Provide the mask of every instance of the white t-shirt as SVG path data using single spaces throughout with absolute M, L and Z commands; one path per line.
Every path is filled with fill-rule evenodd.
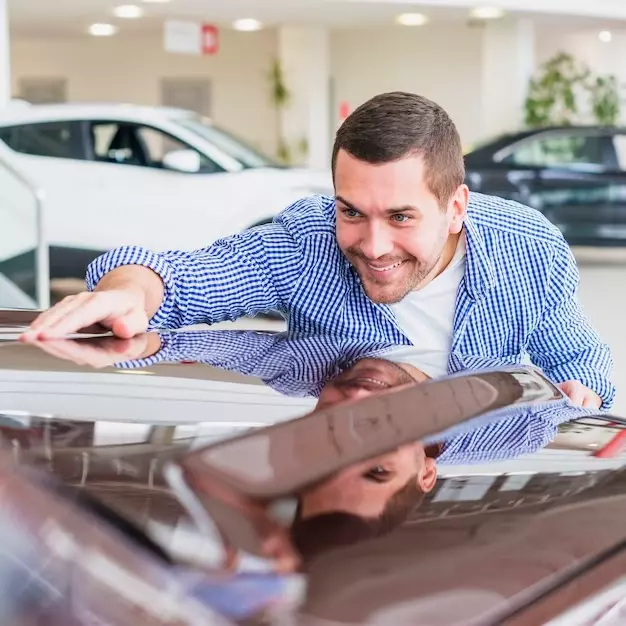
M 412 346 L 400 346 L 384 356 L 392 361 L 408 363 L 418 368 L 431 377 L 436 378 L 448 374 L 447 365 L 452 343 L 454 315 L 458 288 L 465 272 L 466 260 L 465 234 L 461 234 L 455 254 L 445 270 L 424 288 L 411 292 L 398 303 L 390 306 L 396 318 L 400 328 L 413 344 Z

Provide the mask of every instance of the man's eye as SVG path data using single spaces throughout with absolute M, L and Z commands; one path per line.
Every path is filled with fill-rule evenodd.
M 404 223 L 410 220 L 409 216 L 408 216 L 404 214 L 395 214 L 391 216 L 392 220 L 397 222 L 400 223 Z
M 359 212 L 354 209 L 347 208 L 342 210 L 342 211 L 346 217 L 348 217 L 352 218 L 360 216 Z
M 375 466 L 367 472 L 363 474 L 363 477 L 369 480 L 379 483 L 384 483 L 389 481 L 392 477 L 392 473 L 388 470 L 381 466 Z

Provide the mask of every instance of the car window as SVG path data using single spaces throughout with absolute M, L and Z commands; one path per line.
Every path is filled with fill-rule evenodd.
M 164 162 L 165 157 L 174 152 L 192 153 L 197 156 L 200 163 L 199 173 L 212 173 L 223 171 L 219 166 L 193 148 L 172 136 L 158 129 L 152 127 L 122 122 L 92 122 L 90 133 L 94 158 L 98 161 L 118 164 L 139 166 L 160 169 L 171 169 Z
M 526 141 L 505 158 L 503 162 L 516 165 L 544 167 L 548 166 L 587 165 L 605 165 L 604 147 L 605 137 L 601 136 L 574 134 L 558 134 Z
M 10 145 L 11 141 L 11 137 L 13 130 L 12 128 L 0 128 L 0 141 L 4 142 L 5 144 Z
M 615 150 L 617 161 L 617 165 L 620 170 L 626 171 L 626 134 L 617 134 L 613 136 L 613 145 Z
M 70 121 L 53 122 L 29 124 L 3 129 L 3 139 L 9 147 L 18 152 L 31 155 L 49 157 L 69 159 L 85 159 L 85 152 L 81 132 L 81 123 Z
M 191 115 L 183 117 L 172 118 L 172 121 L 197 134 L 223 152 L 240 163 L 246 168 L 273 168 L 278 167 L 277 163 L 239 138 L 214 125 L 207 119 L 198 115 Z

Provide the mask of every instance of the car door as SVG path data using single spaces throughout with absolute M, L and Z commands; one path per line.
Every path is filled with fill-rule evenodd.
M 538 173 L 530 189 L 529 203 L 540 211 L 561 230 L 568 242 L 573 245 L 626 245 L 626 223 L 624 219 L 626 206 L 626 176 L 616 168 L 615 150 L 611 134 L 605 131 L 586 130 L 573 128 L 540 133 L 514 146 L 503 162 L 515 167 L 535 167 Z
M 122 245 L 143 245 L 152 249 L 188 248 L 211 242 L 211 219 L 217 221 L 220 215 L 207 210 L 217 198 L 228 195 L 227 186 L 233 184 L 230 175 L 208 157 L 170 133 L 151 125 L 119 120 L 93 120 L 88 123 L 88 134 L 94 166 L 93 171 L 99 180 L 101 210 L 97 230 L 90 239 L 92 246 L 103 246 L 107 249 Z M 184 158 L 172 161 L 181 165 L 181 169 L 174 169 L 167 157 L 175 153 Z M 197 235 L 203 231 L 207 234 L 204 238 Z
M 83 224 L 85 188 L 89 183 L 89 173 L 90 164 L 86 159 L 85 146 L 80 122 L 68 120 L 23 124 L 2 129 L 0 138 L 13 150 L 16 164 L 24 174 L 45 192 L 46 224 L 47 235 L 51 246 L 63 242 L 69 245 L 80 245 L 88 227 Z

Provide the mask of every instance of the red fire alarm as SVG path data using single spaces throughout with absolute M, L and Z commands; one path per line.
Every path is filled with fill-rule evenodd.
M 345 120 L 350 114 L 350 106 L 348 102 L 344 101 L 342 101 L 339 106 L 339 117 L 341 121 Z

